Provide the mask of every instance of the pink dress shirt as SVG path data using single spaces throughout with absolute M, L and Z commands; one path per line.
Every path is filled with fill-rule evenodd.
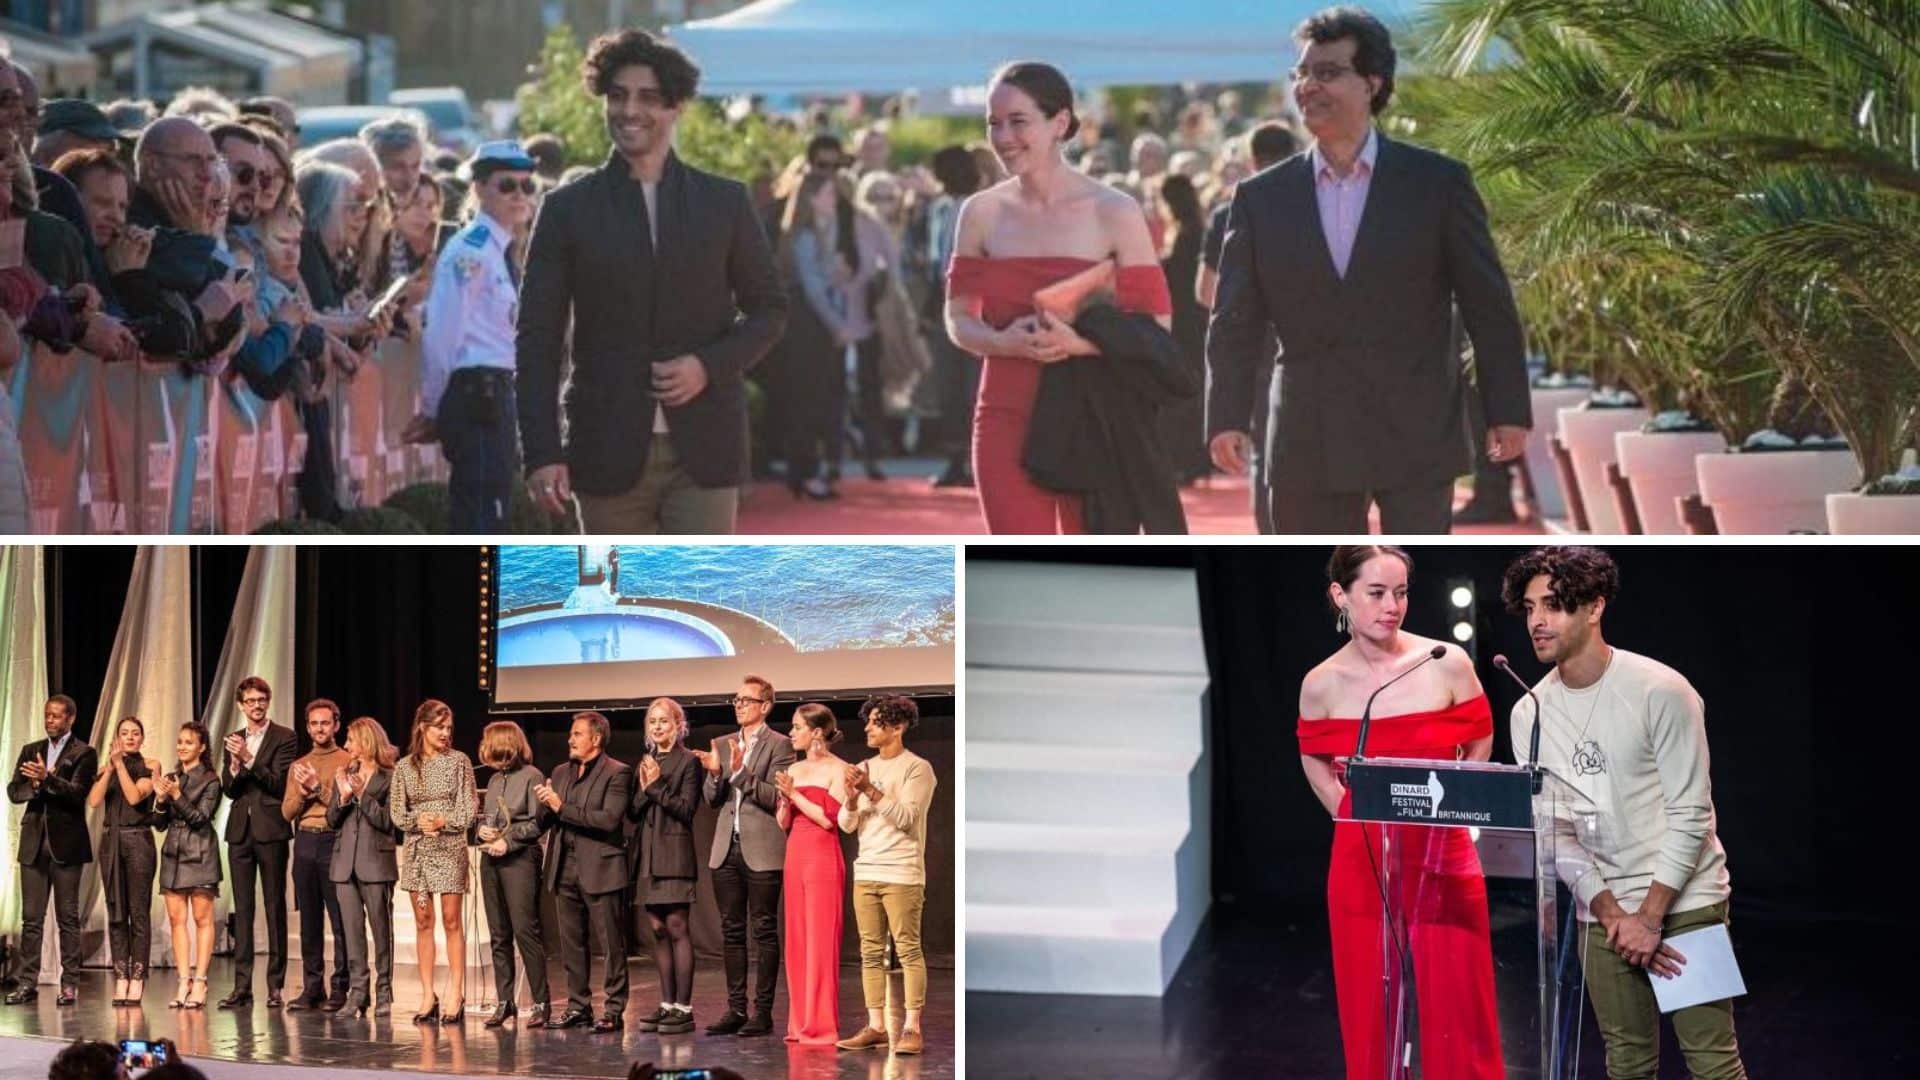
M 1316 145 L 1310 150 L 1320 221 L 1337 274 L 1344 279 L 1366 203 L 1378 148 L 1377 133 L 1371 129 L 1351 172 L 1343 178 L 1337 176 Z

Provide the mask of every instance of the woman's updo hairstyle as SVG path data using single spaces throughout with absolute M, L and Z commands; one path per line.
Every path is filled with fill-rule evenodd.
M 1074 95 L 1066 76 L 1057 68 L 1049 64 L 1035 61 L 1016 61 L 1004 65 L 990 78 L 989 87 L 1003 83 L 1018 88 L 1032 98 L 1045 117 L 1050 120 L 1064 110 L 1069 114 L 1069 122 L 1062 141 L 1071 140 L 1079 131 L 1080 125 L 1073 108 Z
M 1375 557 L 1390 556 L 1397 558 L 1404 564 L 1410 580 L 1414 569 L 1412 557 L 1404 548 L 1391 545 L 1345 545 L 1335 547 L 1329 560 L 1326 572 L 1329 584 L 1339 584 L 1343 590 L 1350 590 L 1357 580 L 1364 565 Z M 1327 602 L 1330 609 L 1337 610 L 1329 592 Z
M 818 703 L 806 703 L 796 709 L 794 716 L 795 721 L 822 735 L 830 745 L 839 741 L 841 736 L 835 715 L 828 706 Z

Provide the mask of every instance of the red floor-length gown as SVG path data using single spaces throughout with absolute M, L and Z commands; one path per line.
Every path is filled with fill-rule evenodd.
M 1466 829 L 1407 825 L 1388 826 L 1388 851 L 1383 853 L 1379 827 L 1336 821 L 1327 886 L 1336 989 L 1348 1080 L 1380 1080 L 1387 1075 L 1386 992 L 1398 996 L 1399 964 L 1393 964 L 1392 991 L 1383 986 L 1382 896 L 1374 865 L 1386 872 L 1413 965 L 1423 1077 L 1429 1080 L 1500 1080 L 1504 1075 L 1493 975 L 1486 887 L 1477 855 Z M 1491 708 L 1484 695 L 1442 710 L 1373 718 L 1367 749 L 1370 756 L 1454 760 L 1458 746 L 1492 734 Z M 1342 757 L 1352 754 L 1360 723 L 1357 719 L 1299 720 L 1297 731 L 1302 754 Z M 1339 817 L 1350 813 L 1348 799 L 1343 797 Z
M 796 808 L 791 817 L 784 866 L 784 954 L 789 1002 L 786 1041 L 831 1046 L 838 1038 L 838 983 L 845 888 L 845 866 L 837 829 L 824 829 Z M 836 820 L 841 806 L 823 787 L 799 786 L 794 789 L 819 806 L 829 821 Z
M 1040 487 L 1029 478 L 1022 463 L 1026 433 L 1045 364 L 1015 357 L 984 357 L 972 431 L 974 473 L 988 532 L 995 534 L 1078 534 L 1086 532 L 1079 496 L 1065 495 Z M 948 296 L 980 299 L 983 320 L 998 330 L 1033 312 L 1032 297 L 1036 291 L 1096 265 L 1094 261 L 1071 257 L 1041 256 L 989 258 L 955 255 L 949 269 Z M 1114 297 L 1120 310 L 1162 316 L 1171 314 L 1171 299 L 1163 271 L 1158 264 L 1118 268 Z

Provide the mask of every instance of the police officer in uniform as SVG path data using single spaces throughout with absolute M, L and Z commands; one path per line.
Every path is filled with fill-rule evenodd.
M 483 143 L 468 164 L 477 212 L 439 254 L 425 311 L 422 368 L 423 414 L 408 428 L 408 441 L 439 441 L 450 468 L 450 533 L 504 533 L 512 487 L 520 471 L 514 391 L 515 339 L 520 273 L 510 251 L 514 236 L 531 222 L 535 206 L 534 161 L 515 139 Z

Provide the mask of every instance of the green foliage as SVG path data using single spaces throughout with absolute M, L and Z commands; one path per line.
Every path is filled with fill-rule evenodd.
M 888 130 L 894 165 L 898 168 L 927 164 L 935 152 L 950 145 L 985 141 L 985 120 L 979 115 L 917 115 L 903 118 L 890 124 Z
M 748 183 L 775 178 L 790 160 L 804 152 L 806 139 L 792 126 L 773 123 L 763 115 L 755 113 L 739 123 L 729 123 L 718 103 L 703 99 L 686 104 L 676 128 L 676 151 L 683 161 L 697 168 Z
M 610 148 L 599 102 L 587 93 L 579 74 L 585 51 L 568 25 L 555 26 L 543 43 L 534 68 L 534 80 L 522 86 L 518 94 L 519 126 L 523 137 L 545 132 L 557 135 L 565 146 L 567 165 L 598 165 L 604 161 Z
M 253 535 L 341 535 L 341 529 L 334 525 L 324 521 L 308 519 L 280 519 L 264 524 L 253 531 Z
M 450 517 L 448 487 L 442 483 L 423 482 L 407 486 L 389 495 L 383 506 L 404 514 L 419 523 L 425 533 L 442 535 L 448 532 Z
M 421 522 L 406 513 L 388 506 L 358 508 L 343 513 L 338 529 L 343 533 L 353 535 L 420 535 L 428 532 Z
M 1435 0 L 1420 25 L 1423 75 L 1402 82 L 1398 121 L 1418 138 L 1472 164 L 1531 333 L 1560 365 L 1629 385 L 1656 407 L 1687 406 L 1708 417 L 1733 442 L 1810 400 L 1849 441 L 1869 477 L 1886 473 L 1915 438 L 1920 366 L 1920 69 L 1911 44 L 1920 33 L 1920 8 L 1903 0 Z

